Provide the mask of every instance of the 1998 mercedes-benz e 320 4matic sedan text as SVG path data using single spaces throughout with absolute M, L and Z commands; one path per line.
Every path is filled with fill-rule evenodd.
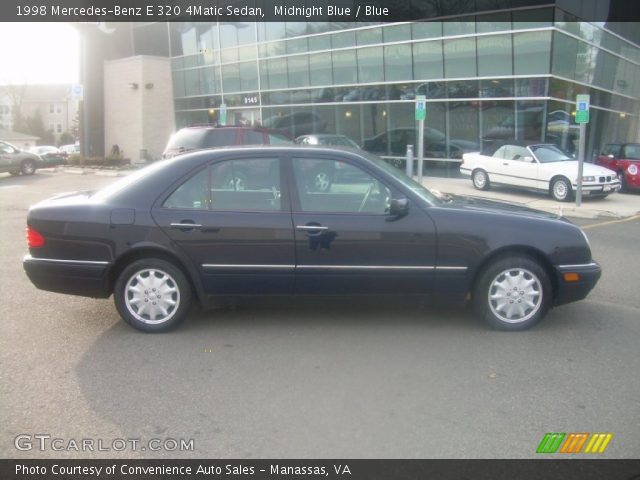
M 113 292 L 118 313 L 132 326 L 145 331 L 164 331 L 185 319 L 193 300 L 207 308 L 226 300 L 279 295 L 405 295 L 472 300 L 477 314 L 494 327 L 511 330 L 525 329 L 540 320 L 551 306 L 583 299 L 599 280 L 600 266 L 592 260 L 589 243 L 582 230 L 563 218 L 511 204 L 456 196 L 437 196 L 378 158 L 361 151 L 320 147 L 277 147 L 236 148 L 202 151 L 155 163 L 99 191 L 64 194 L 32 206 L 27 216 L 29 253 L 23 265 L 31 281 L 40 289 L 85 296 L 109 297 Z M 313 185 L 314 172 L 329 167 L 336 173 L 330 189 L 320 191 Z

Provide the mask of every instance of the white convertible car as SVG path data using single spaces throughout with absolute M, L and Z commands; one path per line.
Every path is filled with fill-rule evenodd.
M 460 167 L 460 173 L 471 177 L 474 187 L 480 190 L 488 190 L 492 184 L 499 184 L 522 187 L 548 193 L 557 201 L 569 201 L 577 189 L 578 161 L 568 156 L 554 145 L 547 144 L 524 143 L 515 141 L 511 143 L 503 143 L 481 153 L 468 153 L 463 155 L 463 161 Z M 583 196 L 593 196 L 604 197 L 621 189 L 620 181 L 612 170 L 589 163 L 584 163 L 582 192 Z

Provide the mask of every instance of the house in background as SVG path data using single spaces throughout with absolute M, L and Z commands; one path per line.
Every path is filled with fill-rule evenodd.
M 13 124 L 17 112 L 23 119 L 40 115 L 45 131 L 51 130 L 55 143 L 59 143 L 60 137 L 64 132 L 71 133 L 77 129 L 77 122 L 79 102 L 73 99 L 71 93 L 71 84 L 53 84 L 49 85 L 13 85 L 0 87 L 0 128 L 11 130 L 17 127 Z
M 0 128 L 0 141 L 4 141 L 9 143 L 21 149 L 26 150 L 36 145 L 36 142 L 40 139 L 38 137 L 9 130 Z

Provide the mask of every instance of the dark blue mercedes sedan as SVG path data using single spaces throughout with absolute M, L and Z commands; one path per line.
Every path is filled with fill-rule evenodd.
M 27 219 L 28 254 L 24 259 L 25 271 L 36 287 L 54 292 L 104 298 L 113 294 L 118 312 L 133 327 L 150 332 L 165 331 L 183 321 L 195 301 L 205 308 L 243 299 L 294 296 L 410 297 L 471 301 L 478 316 L 499 329 L 520 330 L 534 325 L 552 306 L 583 299 L 599 280 L 601 269 L 592 259 L 589 243 L 582 230 L 563 218 L 511 204 L 469 197 L 435 195 L 380 159 L 363 151 L 321 147 L 275 146 L 207 150 L 157 162 L 97 192 L 76 192 L 56 196 L 31 207 Z M 332 176 L 327 188 L 319 188 L 317 179 L 320 172 Z

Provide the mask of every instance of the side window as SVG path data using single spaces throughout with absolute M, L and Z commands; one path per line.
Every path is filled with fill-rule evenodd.
M 207 209 L 210 203 L 208 169 L 204 169 L 191 177 L 176 189 L 164 202 L 163 207 L 167 208 L 184 209 Z
M 245 138 L 244 143 L 248 145 L 261 145 L 265 143 L 263 133 L 258 131 L 252 130 L 244 130 Z
M 206 144 L 202 147 L 207 148 L 227 146 L 231 146 L 236 144 L 236 129 L 230 129 L 222 128 L 220 129 L 210 130 L 207 135 L 206 140 Z
M 509 160 L 523 161 L 523 157 L 531 156 L 531 155 L 526 148 L 518 146 L 509 146 L 505 154 L 505 158 Z
M 619 158 L 620 156 L 621 145 L 619 144 L 608 144 L 605 148 L 604 152 L 602 152 L 606 155 L 612 155 L 616 158 Z
M 244 159 L 224 161 L 211 166 L 211 208 L 215 210 L 236 211 L 277 211 L 281 210 L 280 161 L 275 158 L 258 158 L 256 159 Z
M 501 147 L 494 152 L 493 157 L 503 159 L 505 158 L 505 153 L 506 155 L 508 147 L 509 146 L 505 145 Z
M 305 212 L 356 213 L 385 214 L 389 211 L 391 195 L 389 188 L 361 169 L 348 163 L 331 160 L 299 159 L 293 161 L 294 171 L 301 210 Z

